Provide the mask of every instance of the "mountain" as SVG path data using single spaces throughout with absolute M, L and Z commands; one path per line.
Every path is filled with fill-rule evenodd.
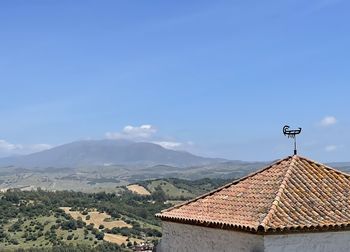
M 336 168 L 344 172 L 350 173 L 350 162 L 334 162 L 326 164 L 329 165 L 331 167 Z
M 99 166 L 105 166 L 117 164 L 120 165 L 133 165 L 147 167 L 157 165 L 166 165 L 182 167 L 204 165 L 225 161 L 222 159 L 208 158 L 197 156 L 187 152 L 167 149 L 157 144 L 142 142 L 134 142 L 122 140 L 87 140 L 74 142 L 55 147 L 51 149 L 23 156 L 11 157 L 0 159 L 0 166 L 10 166 L 32 168 L 36 167 L 40 168 L 47 167 L 64 167 Z

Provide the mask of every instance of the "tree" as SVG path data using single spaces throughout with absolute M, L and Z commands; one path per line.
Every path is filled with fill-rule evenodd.
M 20 243 L 14 238 L 12 238 L 9 242 L 13 244 L 13 245 L 17 245 Z
M 104 232 L 98 232 L 95 236 L 96 239 L 99 240 L 103 240 L 104 236 Z
M 156 186 L 158 187 L 155 187 L 155 191 L 152 195 L 152 197 L 155 201 L 162 202 L 166 201 L 167 199 L 167 197 L 165 193 L 160 186 Z
M 113 252 L 111 251 L 117 252 L 121 252 L 121 247 L 116 244 L 111 243 L 107 242 L 104 242 L 96 246 L 94 251 L 103 252 Z
M 77 228 L 77 222 L 74 220 L 68 220 L 70 221 L 65 221 L 61 223 L 61 228 L 64 230 L 76 230 Z
M 77 224 L 77 228 L 83 228 L 85 224 L 85 222 L 84 222 L 80 219 L 79 218 L 76 222 Z
M 121 218 L 121 215 L 115 210 L 110 213 L 111 217 L 115 218 L 119 218 L 117 219 Z

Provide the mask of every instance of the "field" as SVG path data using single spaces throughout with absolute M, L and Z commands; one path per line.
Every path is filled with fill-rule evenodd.
M 190 198 L 195 196 L 194 194 L 185 189 L 179 188 L 165 180 L 155 180 L 151 182 L 150 182 L 147 187 L 151 192 L 155 192 L 158 188 L 161 188 L 168 197 L 173 198 Z
M 142 195 L 151 195 L 151 193 L 146 189 L 144 187 L 137 184 L 127 185 L 128 190 L 129 190 L 137 194 Z
M 105 234 L 104 239 L 105 241 L 118 244 L 118 245 L 127 244 L 128 242 L 129 241 L 133 243 L 135 242 L 140 243 L 144 242 L 144 240 L 133 238 L 129 238 L 126 236 L 124 236 L 116 234 Z
M 132 225 L 126 223 L 125 221 L 121 220 L 112 220 L 111 216 L 105 213 L 101 213 L 97 211 L 90 211 L 85 215 L 78 211 L 70 211 L 71 207 L 62 207 L 60 208 L 66 212 L 66 213 L 70 215 L 76 220 L 80 218 L 85 222 L 88 224 L 94 224 L 94 226 L 98 228 L 101 224 L 102 225 L 106 228 L 112 229 L 113 227 L 117 227 L 121 228 L 124 227 L 128 228 L 132 228 Z M 91 216 L 89 220 L 85 220 L 87 216 Z

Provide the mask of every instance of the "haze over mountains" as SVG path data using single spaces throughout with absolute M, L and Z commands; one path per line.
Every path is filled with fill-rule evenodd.
M 33 169 L 38 168 L 76 168 L 90 166 L 111 166 L 116 165 L 131 166 L 143 168 L 158 166 L 165 166 L 182 168 L 185 167 L 194 167 L 209 166 L 213 168 L 225 167 L 233 165 L 242 167 L 251 164 L 265 164 L 271 161 L 261 162 L 247 162 L 236 160 L 235 161 L 218 158 L 211 158 L 198 156 L 188 152 L 175 150 L 167 149 L 157 144 L 146 142 L 136 142 L 125 140 L 83 140 L 61 145 L 48 150 L 41 151 L 27 155 L 0 158 L 0 167 L 10 166 Z M 329 166 L 343 168 L 343 170 L 350 170 L 350 162 L 334 162 L 329 164 Z
M 145 142 L 135 142 L 123 140 L 84 140 L 70 143 L 55 147 L 51 149 L 23 156 L 9 157 L 0 159 L 0 166 L 12 166 L 28 168 L 34 168 L 53 167 L 60 168 L 67 167 L 72 168 L 86 166 L 98 166 L 121 165 L 133 165 L 147 167 L 157 165 L 166 165 L 180 167 L 196 166 L 212 164 L 225 161 L 224 159 L 208 158 L 197 156 L 184 151 L 177 151 L 164 148 L 156 144 Z
M 10 157 L 0 159 L 0 190 L 5 190 L 9 188 L 27 189 L 31 190 L 39 187 L 48 190 L 70 190 L 90 192 L 103 191 L 114 192 L 116 187 L 150 179 L 177 178 L 194 180 L 204 178 L 214 178 L 233 179 L 242 177 L 267 165 L 272 161 L 260 162 L 249 162 L 202 157 L 186 152 L 167 149 L 157 144 L 142 142 L 135 142 L 123 140 L 88 140 L 79 141 L 55 147 L 51 149 L 23 156 Z M 350 163 L 332 163 L 331 166 L 336 167 L 346 172 L 350 171 Z

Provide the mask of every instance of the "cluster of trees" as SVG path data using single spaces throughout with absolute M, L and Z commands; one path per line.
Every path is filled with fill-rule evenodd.
M 105 245 L 109 248 L 102 248 L 97 241 L 103 240 L 105 233 L 121 234 L 130 237 L 140 237 L 147 236 L 160 237 L 161 233 L 156 230 L 141 227 L 139 221 L 155 225 L 159 225 L 159 221 L 153 216 L 163 208 L 165 203 L 161 201 L 151 202 L 149 198 L 136 195 L 127 191 L 120 195 L 112 193 L 97 193 L 89 194 L 80 192 L 66 191 L 49 192 L 39 189 L 36 191 L 30 191 L 10 190 L 4 193 L 0 194 L 0 243 L 13 244 L 15 245 L 24 242 L 35 241 L 41 237 L 40 241 L 45 240 L 45 244 L 44 248 L 32 251 L 70 251 L 69 246 L 64 250 L 59 250 L 69 241 L 78 239 L 72 230 L 83 229 L 84 236 L 79 239 L 94 241 L 95 246 L 100 246 L 100 250 L 95 251 L 109 251 L 110 245 Z M 94 226 L 86 223 L 80 219 L 75 220 L 61 209 L 62 206 L 70 206 L 74 210 L 79 211 L 89 219 L 88 210 L 93 209 L 110 214 L 112 219 L 122 219 L 128 223 L 132 224 L 132 228 L 115 229 L 111 230 L 107 229 L 103 226 Z M 55 223 L 51 223 L 46 228 L 47 223 L 41 223 L 35 219 L 40 216 L 55 217 Z M 68 234 L 65 238 L 57 236 L 57 229 L 67 230 Z M 19 240 L 13 239 L 13 234 L 21 232 L 21 236 Z M 82 251 L 91 251 L 90 247 L 81 247 Z M 52 247 L 52 250 L 47 250 L 46 247 Z M 2 227 L 6 225 L 6 230 Z
M 164 203 L 167 199 L 172 199 L 163 191 L 161 187 L 157 187 L 154 193 L 149 196 L 141 196 L 126 190 L 120 195 L 112 193 L 105 193 L 103 192 L 90 194 L 79 192 L 65 191 L 49 192 L 41 190 L 23 192 L 19 190 L 12 190 L 5 193 L 0 198 L 0 225 L 5 224 L 8 219 L 16 218 L 19 216 L 31 218 L 37 216 L 48 216 L 57 211 L 60 206 L 70 206 L 74 210 L 80 211 L 87 216 L 88 212 L 85 210 L 94 208 L 108 213 L 114 218 L 119 218 L 122 216 L 128 216 L 132 219 L 141 219 L 155 225 L 159 225 L 159 221 L 153 216 L 158 212 L 167 207 Z M 183 189 L 195 194 L 213 189 L 227 182 L 226 180 L 220 179 L 204 179 L 192 181 L 172 178 L 164 179 L 178 188 Z M 152 181 L 144 181 L 139 183 L 146 187 Z
M 157 179 L 157 181 L 161 181 L 160 185 L 154 188 L 154 192 L 148 197 L 151 199 L 159 202 L 169 200 L 187 200 L 197 195 L 200 195 L 207 192 L 219 187 L 227 183 L 233 179 L 229 179 L 213 178 L 214 179 L 207 178 L 196 180 L 187 180 L 175 178 L 164 178 L 162 179 Z M 170 195 L 163 191 L 162 186 L 163 185 L 165 186 L 168 182 L 179 190 L 186 191 L 192 194 L 193 196 L 187 195 L 186 197 L 182 195 L 174 197 Z M 146 188 L 155 180 L 146 180 L 142 181 L 136 183 Z
M 69 245 L 63 244 L 58 246 L 54 246 L 49 248 L 31 248 L 26 250 L 22 249 L 18 249 L 14 251 L 17 252 L 122 252 L 123 250 L 121 247 L 115 244 L 114 244 L 106 242 L 103 243 L 98 245 L 94 247 L 87 245 L 80 245 L 82 244 L 74 245 Z
M 119 218 L 122 216 L 128 216 L 132 219 L 141 219 L 152 224 L 159 225 L 159 221 L 153 216 L 164 208 L 164 201 L 159 200 L 155 202 L 150 202 L 150 198 L 140 196 L 126 191 L 121 195 L 117 195 L 113 193 L 103 193 L 105 192 L 89 194 L 80 192 L 65 191 L 49 192 L 38 189 L 37 191 L 27 191 L 13 190 L 5 192 L 0 198 L 0 225 L 5 223 L 10 219 L 21 217 L 25 217 L 32 218 L 36 216 L 49 216 L 53 213 L 57 212 L 57 208 L 64 206 L 71 206 L 73 211 L 74 209 L 81 210 L 84 214 L 84 210 L 89 209 L 95 209 L 106 212 L 115 218 Z
M 118 234 L 129 237 L 141 238 L 145 236 L 154 237 L 161 237 L 161 233 L 156 229 L 141 227 L 140 222 L 146 223 L 159 226 L 160 222 L 154 216 L 163 209 L 171 206 L 163 204 L 165 201 L 175 199 L 185 199 L 183 198 L 171 198 L 159 185 L 152 194 L 148 196 L 143 196 L 132 193 L 126 189 L 120 194 L 108 193 L 103 192 L 90 194 L 81 192 L 65 191 L 50 192 L 39 189 L 36 191 L 29 191 L 11 190 L 0 194 L 0 243 L 12 244 L 14 245 L 18 244 L 22 241 L 26 242 L 35 241 L 40 238 L 45 240 L 47 247 L 28 250 L 33 252 L 50 251 L 56 252 L 65 251 L 122 251 L 124 247 L 130 247 L 134 245 L 128 240 L 128 243 L 120 247 L 114 244 L 96 242 L 103 239 L 105 233 Z M 132 228 L 116 228 L 108 229 L 103 226 L 94 227 L 93 225 L 87 224 L 80 219 L 74 220 L 61 209 L 62 206 L 70 206 L 72 210 L 79 211 L 86 216 L 86 220 L 90 219 L 88 209 L 96 209 L 101 212 L 105 212 L 111 215 L 111 219 L 122 219 L 128 223 L 132 224 Z M 220 179 L 204 179 L 193 181 L 169 178 L 163 180 L 172 184 L 180 190 L 185 190 L 195 195 L 211 190 L 227 182 L 226 180 Z M 78 239 L 78 236 L 73 234 L 72 230 L 83 229 L 84 237 L 79 237 L 93 242 L 87 243 L 95 245 L 82 245 L 76 246 L 66 245 L 62 238 L 57 236 L 57 229 L 67 230 L 68 234 L 64 239 L 68 241 Z M 33 219 L 40 216 L 54 216 L 56 221 L 47 228 L 48 223 L 41 223 Z M 153 181 L 145 181 L 138 183 L 146 188 Z M 12 234 L 19 233 L 21 234 L 20 240 L 14 239 Z M 19 248 L 19 252 L 24 251 Z
M 108 233 L 115 234 L 119 234 L 125 236 L 129 236 L 127 237 L 133 236 L 139 238 L 141 238 L 142 233 L 143 234 L 149 237 L 160 237 L 162 236 L 161 232 L 155 229 L 149 228 L 141 228 L 139 224 L 137 222 L 135 225 L 134 223 L 132 228 L 122 227 L 115 227 L 109 230 L 109 229 L 104 230 Z

